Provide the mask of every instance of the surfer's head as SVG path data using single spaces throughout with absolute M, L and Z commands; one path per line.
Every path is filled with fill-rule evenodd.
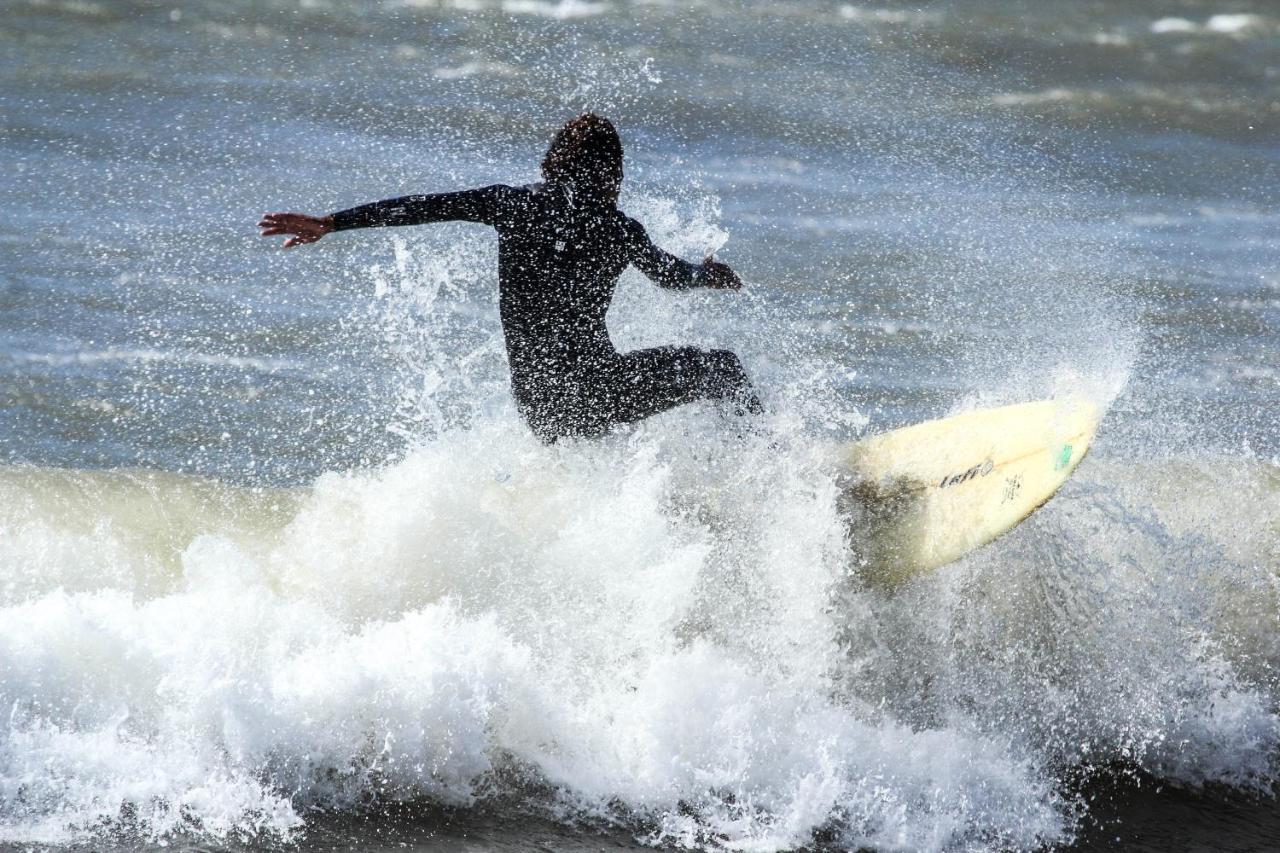
M 541 164 L 543 176 L 549 183 L 566 186 L 583 199 L 616 204 L 623 176 L 623 150 L 620 138 L 614 126 L 609 120 L 592 113 L 585 113 L 569 121 L 556 133 Z

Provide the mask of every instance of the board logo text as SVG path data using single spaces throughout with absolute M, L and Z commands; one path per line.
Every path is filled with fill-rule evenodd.
M 944 475 L 939 484 L 939 488 L 945 488 L 957 485 L 968 481 L 980 476 L 985 477 L 995 468 L 992 460 L 988 459 L 982 463 L 975 465 L 964 471 L 954 474 Z

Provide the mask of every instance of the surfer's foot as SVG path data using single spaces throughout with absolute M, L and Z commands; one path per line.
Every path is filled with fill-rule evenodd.
M 761 417 L 764 413 L 764 408 L 756 395 L 752 393 L 742 397 L 733 399 L 730 406 L 721 409 L 729 428 L 736 434 L 737 438 L 743 441 L 765 439 L 774 440 L 773 434 L 765 425 Z

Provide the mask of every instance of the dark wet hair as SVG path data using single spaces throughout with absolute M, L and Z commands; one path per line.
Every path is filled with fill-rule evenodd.
M 607 119 L 592 113 L 585 113 L 567 122 L 554 137 L 541 164 L 543 177 L 550 183 L 567 184 L 590 194 L 611 195 L 615 198 L 622 179 L 623 149 L 620 138 L 613 124 Z

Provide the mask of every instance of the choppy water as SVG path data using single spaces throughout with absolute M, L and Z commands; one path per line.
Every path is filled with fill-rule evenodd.
M 847 4 L 558 0 L 191 2 L 7 0 L 0 12 L 0 684 L 0 845 L 240 848 L 365 846 L 594 849 L 643 843 L 773 851 L 797 847 L 953 850 L 1200 843 L 1245 849 L 1274 837 L 1280 818 L 1270 796 L 1280 770 L 1280 237 L 1280 10 L 1261 2 Z M 557 123 L 587 107 L 614 117 L 629 149 L 623 204 L 663 245 L 692 258 L 714 249 L 748 281 L 743 293 L 670 294 L 627 272 L 609 321 L 620 348 L 684 341 L 735 348 L 763 390 L 768 438 L 738 436 L 713 409 L 691 406 L 602 441 L 542 447 L 527 434 L 510 401 L 496 311 L 494 239 L 468 225 L 343 234 L 285 254 L 255 235 L 265 209 L 330 210 L 400 193 L 535 179 L 538 156 Z M 822 449 L 839 440 L 964 408 L 1084 392 L 1108 407 L 1097 445 L 1062 494 L 1010 537 L 893 596 L 865 588 L 853 577 Z

